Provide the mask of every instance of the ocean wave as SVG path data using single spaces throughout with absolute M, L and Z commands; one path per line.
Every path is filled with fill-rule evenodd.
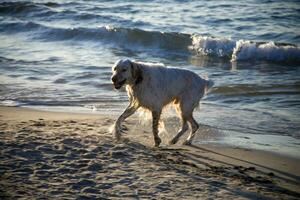
M 290 85 L 265 85 L 254 85 L 244 84 L 225 86 L 218 86 L 214 87 L 211 91 L 212 95 L 222 96 L 223 98 L 226 97 L 232 97 L 236 96 L 240 97 L 245 96 L 255 96 L 276 95 L 298 95 L 299 93 L 299 89 L 298 89 L 300 85 L 297 83 Z
M 16 2 L 14 1 L 12 2 L 9 1 L 5 2 L 1 2 L 0 5 L 0 12 L 1 14 L 5 14 L 20 15 L 20 14 L 27 15 L 33 12 L 37 12 L 47 10 L 51 10 L 48 8 L 57 7 L 60 5 L 58 3 L 52 2 L 41 3 L 37 3 L 26 1 L 20 1 Z
M 33 11 L 39 8 L 40 6 L 36 4 L 29 2 L 4 2 L 0 3 L 0 12 L 3 13 L 7 14 L 8 13 L 15 13 L 13 14 L 22 13 L 27 13 L 31 11 Z
M 126 24 L 131 27 L 142 26 L 151 26 L 150 23 L 139 20 L 134 20 L 134 21 L 118 16 L 114 16 L 113 14 L 107 15 L 107 13 L 113 13 L 116 11 L 121 11 L 117 8 L 124 9 L 128 12 L 134 13 L 135 11 L 129 8 L 132 6 L 114 6 L 107 8 L 100 7 L 96 6 L 90 7 L 88 6 L 84 9 L 79 12 L 71 8 L 73 8 L 80 5 L 80 2 L 59 2 L 61 3 L 49 2 L 42 3 L 34 2 L 21 1 L 17 2 L 0 2 L 0 15 L 7 16 L 14 18 L 18 18 L 24 20 L 30 20 L 34 19 L 36 20 L 40 20 L 44 22 L 57 22 L 61 20 L 66 21 L 66 20 L 73 21 L 74 24 L 78 23 L 84 24 L 88 21 L 90 23 L 97 23 L 99 22 L 109 24 L 111 23 L 116 24 Z M 106 12 L 104 14 L 100 12 Z
M 0 25 L 0 32 L 9 33 L 19 33 L 31 31 L 37 30 L 38 28 L 42 27 L 42 26 L 36 23 L 32 22 L 14 21 L 12 22 L 2 22 Z
M 182 33 L 171 32 L 149 31 L 133 28 L 119 28 L 108 26 L 102 26 L 98 28 L 64 28 L 52 27 L 33 22 L 26 22 L 18 21 L 14 22 L 4 23 L 0 24 L 0 31 L 9 33 L 14 32 L 18 32 L 22 33 L 30 31 L 35 31 L 35 34 L 30 35 L 35 39 L 40 39 L 48 41 L 65 40 L 75 40 L 82 41 L 91 40 L 96 42 L 99 41 L 106 43 L 113 43 L 128 49 L 133 48 L 145 47 L 155 49 L 155 48 L 173 50 L 183 51 L 188 52 L 188 47 L 191 43 L 191 39 L 190 35 Z
M 235 46 L 235 42 L 231 40 L 228 39 L 216 38 L 208 36 L 204 36 L 194 35 L 192 37 L 192 44 L 189 48 L 195 51 L 199 54 L 202 55 L 211 56 L 222 57 L 231 58 L 232 53 Z
M 273 42 L 259 43 L 254 43 L 250 41 L 238 40 L 232 54 L 232 61 L 251 60 L 264 60 L 276 62 L 295 62 L 293 61 L 299 62 L 300 60 L 300 48 L 294 45 L 286 44 L 277 44 Z
M 191 54 L 195 53 L 201 56 L 211 56 L 225 59 L 232 62 L 241 61 L 264 61 L 279 62 L 300 63 L 300 47 L 293 44 L 276 43 L 271 41 L 265 42 L 255 42 L 247 40 L 235 40 L 205 36 L 174 32 L 149 31 L 135 28 L 130 28 L 103 26 L 96 28 L 86 28 L 82 27 L 74 28 L 70 28 L 52 27 L 34 22 L 14 21 L 0 24 L 0 32 L 15 33 L 23 33 L 30 32 L 29 36 L 33 39 L 39 39 L 47 41 L 59 41 L 63 40 L 88 41 L 101 42 L 103 43 L 121 47 L 125 49 L 146 51 L 153 50 L 163 50 L 166 52 L 175 52 L 181 54 Z
M 222 58 L 226 58 L 233 62 L 240 61 L 260 61 L 283 62 L 300 63 L 300 47 L 296 45 L 292 44 L 276 43 L 272 41 L 266 42 L 255 42 L 247 40 L 240 40 L 236 41 L 229 39 L 217 38 L 206 36 L 192 35 L 192 44 L 189 48 L 194 51 L 199 55 L 206 56 L 213 56 Z

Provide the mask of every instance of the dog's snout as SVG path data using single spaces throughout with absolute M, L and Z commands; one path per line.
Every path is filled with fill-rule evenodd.
M 111 80 L 113 81 L 111 82 L 116 82 L 117 81 L 117 77 L 116 76 L 112 76 Z

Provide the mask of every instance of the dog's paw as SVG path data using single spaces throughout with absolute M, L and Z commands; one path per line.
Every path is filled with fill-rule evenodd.
M 123 133 L 125 133 L 127 130 L 128 132 L 128 130 L 127 126 L 126 126 L 122 124 L 121 127 L 120 131 Z
M 154 147 L 159 147 L 160 143 L 161 143 L 161 139 L 158 137 L 154 139 Z
M 188 146 L 192 145 L 192 141 L 188 140 L 185 141 L 181 144 L 183 145 L 187 145 Z
M 113 133 L 114 137 L 114 139 L 117 143 L 118 142 L 121 140 L 121 134 L 117 133 Z
M 177 143 L 178 142 L 178 138 L 175 137 L 167 143 L 170 145 L 173 145 Z
M 120 127 L 115 124 L 114 125 L 112 131 L 112 133 L 114 137 L 115 140 L 118 141 L 121 139 L 121 131 Z

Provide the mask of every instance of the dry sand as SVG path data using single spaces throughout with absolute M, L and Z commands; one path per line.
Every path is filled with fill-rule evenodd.
M 228 147 L 198 146 L 187 147 L 179 145 L 167 146 L 155 149 L 151 147 L 153 142 L 150 128 L 138 126 L 136 118 L 126 121 L 127 131 L 122 142 L 114 142 L 108 130 L 114 121 L 112 118 L 106 116 L 47 112 L 21 108 L 0 107 L 0 191 L 1 199 L 300 199 L 300 163 L 298 159 L 261 151 Z M 163 138 L 165 143 L 167 138 Z

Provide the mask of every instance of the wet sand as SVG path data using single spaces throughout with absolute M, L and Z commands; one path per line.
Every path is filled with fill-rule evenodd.
M 168 138 L 163 137 L 164 144 L 159 148 L 152 148 L 152 139 L 151 128 L 139 125 L 138 119 L 134 117 L 126 121 L 125 133 L 121 142 L 115 142 L 109 132 L 109 128 L 113 123 L 115 117 L 109 116 L 38 111 L 24 108 L 0 107 L 0 193 L 1 199 L 300 199 L 300 164 L 299 159 L 262 151 L 229 147 L 204 145 L 198 146 L 183 146 L 179 144 L 171 146 L 166 145 Z

